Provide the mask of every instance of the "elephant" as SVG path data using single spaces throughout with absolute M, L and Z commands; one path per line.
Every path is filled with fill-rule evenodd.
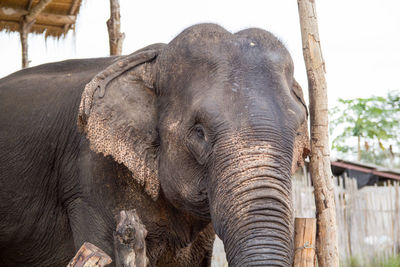
M 167 44 L 152 44 L 129 55 L 90 59 L 73 59 L 24 69 L 0 79 L 0 266 L 65 266 L 84 242 L 90 242 L 114 258 L 113 235 L 116 225 L 115 216 L 122 210 L 135 209 L 147 232 L 146 242 L 148 266 L 210 266 L 215 233 L 223 241 L 229 266 L 292 266 L 294 220 L 291 195 L 291 175 L 309 153 L 308 113 L 301 88 L 293 76 L 293 62 L 286 47 L 270 32 L 255 27 L 232 33 L 215 24 L 199 24 L 187 28 Z

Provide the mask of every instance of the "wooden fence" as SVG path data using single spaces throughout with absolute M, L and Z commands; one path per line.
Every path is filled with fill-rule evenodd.
M 357 190 L 357 183 L 355 179 L 345 177 L 336 179 L 334 187 L 337 217 L 340 259 L 344 266 L 352 259 L 356 259 L 363 266 L 373 265 L 373 261 L 380 258 L 386 258 L 393 255 L 399 254 L 400 246 L 400 188 L 399 183 L 386 183 L 382 186 L 367 186 Z M 315 208 L 313 190 L 309 177 L 306 174 L 293 179 L 293 200 L 295 212 L 295 217 L 315 217 Z
M 355 259 L 359 262 L 360 266 L 374 266 L 373 261 L 377 259 L 386 258 L 400 253 L 400 183 L 387 183 L 382 186 L 367 186 L 357 190 L 357 184 L 356 179 L 346 178 L 335 178 L 334 189 L 337 217 L 340 260 L 343 266 L 347 266 L 351 259 Z M 315 217 L 315 205 L 313 191 L 309 174 L 305 173 L 304 174 L 293 178 L 293 204 L 295 213 L 295 217 Z M 222 242 L 217 238 L 214 247 L 212 266 L 215 267 L 227 266 Z

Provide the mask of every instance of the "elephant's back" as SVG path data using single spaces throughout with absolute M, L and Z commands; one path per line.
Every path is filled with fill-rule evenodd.
M 30 139 L 39 132 L 41 136 L 48 134 L 61 134 L 54 131 L 60 130 L 67 125 L 75 125 L 80 98 L 83 89 L 86 83 L 96 74 L 112 62 L 113 58 L 100 58 L 98 59 L 88 59 L 70 60 L 59 62 L 46 64 L 22 70 L 12 74 L 0 80 L 0 148 L 5 149 L 9 147 L 14 150 L 18 148 L 16 142 L 21 142 L 22 135 Z
M 46 64 L 16 72 L 0 80 L 0 182 L 4 173 L 12 171 L 13 164 L 26 163 L 27 157 L 32 159 L 42 152 L 48 153 L 51 146 L 61 146 L 60 142 L 65 141 L 72 132 L 77 132 L 76 125 L 77 113 L 83 88 L 90 79 L 112 62 L 114 58 L 100 58 L 98 59 L 88 59 L 70 60 Z
M 68 257 L 73 248 L 68 221 L 63 206 L 62 191 L 66 190 L 60 184 L 60 179 L 71 178 L 76 171 L 74 161 L 83 135 L 78 132 L 76 123 L 81 94 L 85 85 L 96 74 L 113 62 L 113 58 L 71 60 L 43 65 L 19 71 L 0 80 L 0 233 L 0 260 L 0 265 L 6 265 L 7 256 L 11 265 L 18 265 L 12 255 L 19 255 L 14 250 L 17 246 L 18 240 L 24 240 L 20 245 L 27 249 L 34 247 L 38 250 Z M 41 255 L 45 257 L 52 261 L 51 255 Z M 40 242 L 41 248 L 36 247 Z

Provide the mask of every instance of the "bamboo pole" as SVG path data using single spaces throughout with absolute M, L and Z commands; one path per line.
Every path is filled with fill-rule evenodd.
M 123 41 L 125 37 L 124 33 L 120 33 L 120 10 L 119 1 L 117 0 L 110 0 L 110 18 L 107 22 L 108 31 L 109 35 L 110 53 L 110 55 L 121 55 L 122 51 L 122 49 Z
M 325 63 L 323 59 L 322 54 L 319 37 L 316 13 L 315 0 L 298 0 L 299 14 L 302 38 L 303 52 L 308 78 L 310 104 L 311 140 L 310 171 L 315 191 L 315 199 L 317 211 L 317 220 L 318 228 L 316 250 L 317 248 L 318 263 L 320 267 L 339 267 L 339 260 L 337 238 L 336 213 L 334 200 L 332 175 L 330 167 L 328 132 L 328 120 L 327 87 L 325 77 Z
M 316 230 L 316 218 L 295 218 L 295 247 L 294 262 L 293 267 L 314 267 L 315 259 L 315 252 Z

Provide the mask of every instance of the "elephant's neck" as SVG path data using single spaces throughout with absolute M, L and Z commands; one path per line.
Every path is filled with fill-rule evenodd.
M 179 210 L 174 207 L 162 195 L 162 201 L 165 205 L 162 218 L 165 219 L 166 235 L 169 236 L 169 245 L 173 246 L 177 248 L 182 248 L 187 246 L 192 243 L 197 239 L 199 234 L 209 225 L 211 221 L 207 220 L 201 219 L 184 211 Z
M 201 220 L 187 213 L 178 210 L 169 204 L 167 200 L 162 200 L 163 205 L 163 209 L 161 213 L 160 220 L 156 224 L 148 223 L 148 233 L 146 241 L 148 251 L 154 255 L 149 255 L 151 262 L 158 262 L 158 265 L 164 265 L 161 263 L 167 263 L 171 264 L 171 260 L 173 260 L 173 266 L 183 266 L 198 265 L 198 257 L 203 257 L 212 250 L 213 243 L 215 235 L 211 222 L 207 221 Z
M 157 201 L 153 201 L 148 195 L 143 192 L 142 186 L 136 183 L 131 174 L 125 166 L 118 165 L 118 175 L 115 175 L 113 182 L 115 192 L 118 192 L 115 206 L 114 213 L 118 215 L 121 210 L 128 210 L 135 209 L 139 217 L 147 230 L 146 244 L 149 258 L 152 263 L 159 262 L 163 257 L 166 261 L 181 251 L 198 243 L 212 243 L 214 234 L 211 226 L 206 225 L 210 225 L 210 221 L 201 220 L 183 211 L 177 209 L 166 199 L 161 191 Z M 185 264 L 181 266 L 189 266 Z M 207 239 L 207 242 L 202 239 Z

